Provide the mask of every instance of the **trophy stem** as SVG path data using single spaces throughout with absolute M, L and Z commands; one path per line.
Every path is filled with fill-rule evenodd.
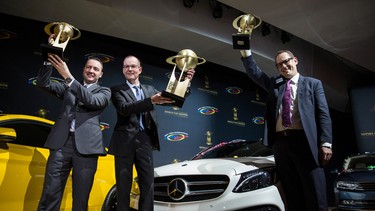
M 179 78 L 178 82 L 180 82 L 183 75 L 184 69 L 185 71 L 186 63 L 184 63 L 184 65 L 181 71 L 182 71 Z
M 66 47 L 68 42 L 69 42 L 70 38 L 69 36 L 68 39 L 64 42 L 60 44 L 59 43 L 61 35 L 63 31 L 61 30 L 58 34 L 53 44 L 53 46 L 62 48 L 63 52 L 64 51 Z

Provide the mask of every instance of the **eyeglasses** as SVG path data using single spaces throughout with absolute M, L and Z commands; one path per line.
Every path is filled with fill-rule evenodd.
M 286 59 L 281 62 L 276 64 L 276 67 L 279 68 L 283 67 L 283 65 L 286 65 L 293 59 L 295 58 L 293 57 Z
M 139 66 L 137 65 L 125 65 L 124 64 L 123 69 L 131 69 L 129 68 L 134 69 L 139 68 Z

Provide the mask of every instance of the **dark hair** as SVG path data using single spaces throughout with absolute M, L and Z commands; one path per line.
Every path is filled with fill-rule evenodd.
M 288 50 L 279 50 L 276 54 L 274 60 L 275 58 L 275 63 L 276 61 L 276 59 L 279 54 L 286 53 L 290 56 L 294 58 L 294 56 L 292 52 Z
M 87 64 L 87 61 L 91 60 L 95 60 L 99 62 L 102 66 L 102 72 L 104 70 L 104 66 L 103 62 L 100 58 L 96 57 L 92 56 L 94 57 L 88 57 L 86 61 Z
M 132 57 L 137 59 L 139 63 L 139 66 L 142 66 L 142 64 L 141 60 L 137 57 L 133 55 L 129 55 L 125 57 L 124 60 L 128 58 Z

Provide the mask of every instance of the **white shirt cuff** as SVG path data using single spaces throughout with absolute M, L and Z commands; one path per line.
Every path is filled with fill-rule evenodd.
M 243 57 L 247 57 L 251 55 L 252 55 L 250 48 L 249 50 L 240 50 L 240 52 L 242 56 Z
M 321 148 L 322 147 L 332 148 L 332 144 L 327 142 L 325 142 L 321 144 Z

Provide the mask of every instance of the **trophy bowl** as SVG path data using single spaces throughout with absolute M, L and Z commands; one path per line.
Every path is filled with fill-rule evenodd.
M 44 29 L 47 34 L 47 35 L 51 35 L 52 33 L 56 35 L 60 34 L 59 41 L 64 42 L 68 40 L 68 39 L 73 40 L 78 39 L 81 35 L 80 31 L 75 27 L 67 23 L 63 22 L 54 22 L 47 24 Z
M 233 48 L 236 49 L 250 49 L 250 41 L 252 30 L 258 27 L 259 27 L 262 22 L 260 18 L 254 15 L 250 14 L 246 14 L 244 15 L 238 16 L 232 23 L 233 27 L 237 30 L 237 33 L 232 35 L 233 43 Z
M 192 68 L 194 68 L 198 65 L 205 63 L 206 61 L 205 59 L 197 56 L 195 52 L 189 49 L 186 49 L 179 51 L 177 55 L 167 58 L 166 62 L 170 64 L 175 65 L 182 71 L 186 71 Z
M 205 63 L 206 61 L 204 58 L 198 57 L 196 53 L 189 49 L 184 49 L 179 51 L 177 55 L 167 58 L 166 62 L 175 66 L 171 74 L 166 90 L 162 91 L 162 96 L 168 97 L 174 101 L 171 105 L 179 107 L 182 107 L 185 99 L 185 95 L 190 84 L 190 79 L 183 78 L 184 74 L 182 74 L 190 69 L 194 68 L 198 65 Z M 176 78 L 175 73 L 176 66 L 181 71 L 180 75 Z

